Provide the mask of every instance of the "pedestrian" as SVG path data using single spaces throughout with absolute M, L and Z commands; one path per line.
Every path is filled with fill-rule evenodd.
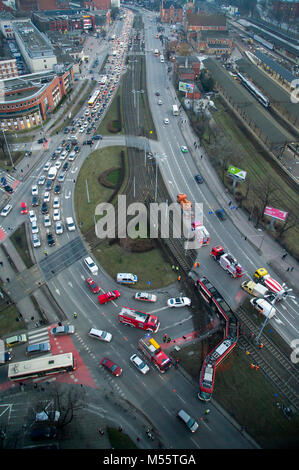
M 185 340 L 186 338 L 183 334 L 182 338 Z
M 210 413 L 210 409 L 207 409 L 205 412 L 205 414 L 209 414 Z
M 137 442 L 140 442 L 140 438 L 138 436 L 137 438 Z
M 290 267 L 288 267 L 287 270 L 288 273 L 290 271 Z
M 178 276 L 178 280 L 180 283 L 181 279 L 181 276 Z
M 202 160 L 203 156 L 202 154 L 200 158 L 201 158 Z
M 167 339 L 167 343 L 170 343 L 171 342 L 171 338 L 169 336 Z
M 245 236 L 244 238 L 245 242 L 247 240 L 247 236 Z
M 122 426 L 119 426 L 118 429 L 119 432 L 122 432 Z
M 75 311 L 73 314 L 74 319 L 75 318 L 76 319 L 78 315 Z
M 3 266 L 3 262 L 1 260 L 0 262 L 0 266 Z
M 230 200 L 228 204 L 230 208 L 231 205 L 232 203 Z
M 179 267 L 177 265 L 176 267 L 176 271 L 179 271 Z
M 34 389 L 37 389 L 37 384 L 35 382 L 34 387 Z
M 173 264 L 172 266 L 172 270 L 174 271 L 175 270 L 175 266 Z
M 104 435 L 104 431 L 101 429 L 98 430 L 98 431 L 100 435 Z
M 282 259 L 285 259 L 287 257 L 288 253 L 286 253 L 282 255 Z
M 10 282 L 10 279 L 8 278 L 5 279 L 7 280 L 5 281 Z
M 291 273 L 294 269 L 294 267 L 291 267 L 290 270 Z
M 260 349 L 262 349 L 264 347 L 263 343 L 260 343 L 259 348 Z
M 31 316 L 31 321 L 34 321 L 34 316 Z

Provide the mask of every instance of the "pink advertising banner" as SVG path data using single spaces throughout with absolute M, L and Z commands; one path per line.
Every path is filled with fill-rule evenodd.
M 288 213 L 289 212 L 279 210 L 268 206 L 265 209 L 264 214 L 277 219 L 284 221 L 286 220 Z

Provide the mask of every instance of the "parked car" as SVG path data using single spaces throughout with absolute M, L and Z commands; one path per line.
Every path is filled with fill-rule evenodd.
M 36 185 L 32 185 L 32 189 L 31 190 L 32 196 L 37 196 L 38 194 L 38 186 Z
M 219 220 L 223 221 L 227 219 L 227 216 L 225 211 L 222 207 L 222 209 L 217 209 L 215 212 L 216 216 L 220 219 Z
M 73 334 L 75 331 L 75 327 L 72 325 L 59 325 L 51 329 L 51 334 L 56 335 L 64 335 Z
M 94 279 L 90 277 L 86 279 L 86 283 L 92 292 L 96 294 L 97 293 L 100 291 L 100 286 L 93 280 Z
M 47 213 L 44 217 L 44 226 L 47 227 L 51 226 L 51 220 L 49 215 Z
M 38 196 L 34 195 L 32 198 L 32 206 L 35 207 L 39 205 L 39 201 Z
M 156 295 L 145 292 L 137 292 L 135 295 L 135 300 L 145 301 L 150 302 L 156 302 L 157 298 L 157 296 Z
M 6 217 L 10 212 L 12 210 L 12 206 L 11 204 L 7 204 L 2 210 L 0 214 L 2 217 Z
M 98 296 L 99 303 L 101 304 L 105 304 L 120 297 L 120 292 L 117 290 L 112 290 L 114 291 L 109 291 L 105 293 Z
M 186 412 L 182 409 L 183 410 L 178 411 L 177 416 L 181 421 L 185 423 L 185 424 L 192 433 L 193 433 L 197 430 L 199 426 L 197 422 Z
M 143 374 L 145 374 L 149 372 L 149 367 L 137 354 L 133 354 L 130 358 L 130 360 L 139 371 Z
M 190 299 L 186 297 L 179 297 L 177 298 L 172 298 L 168 299 L 167 303 L 168 307 L 181 307 L 190 306 L 191 304 L 191 299 Z
M 36 215 L 34 210 L 30 210 L 29 213 L 29 219 L 31 223 L 34 222 L 38 221 L 37 220 Z
M 36 248 L 41 246 L 41 243 L 39 237 L 35 234 L 33 234 L 32 237 L 33 247 Z
M 55 233 L 58 234 L 62 234 L 63 232 L 63 226 L 61 222 L 62 221 L 56 221 L 55 228 Z
M 67 229 L 70 231 L 74 231 L 76 230 L 76 226 L 75 225 L 72 217 L 67 217 L 66 220 Z
M 48 206 L 46 202 L 43 202 L 42 204 L 41 211 L 43 215 L 48 214 Z
M 106 357 L 105 357 L 101 360 L 100 364 L 105 368 L 112 374 L 117 377 L 121 375 L 122 374 L 122 370 L 118 365 L 108 358 Z

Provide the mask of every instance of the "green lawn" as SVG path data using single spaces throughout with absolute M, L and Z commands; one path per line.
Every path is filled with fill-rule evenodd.
M 127 434 L 122 431 L 118 431 L 118 429 L 107 427 L 108 436 L 110 441 L 111 447 L 113 449 L 136 449 L 137 447 L 135 444 Z
M 98 180 L 99 175 L 110 168 L 121 167 L 121 151 L 126 149 L 122 147 L 110 147 L 97 150 L 91 153 L 85 161 L 81 168 L 76 182 L 75 191 L 75 206 L 77 222 L 80 226 L 81 231 L 84 233 L 88 231 L 94 224 L 94 215 L 97 204 L 107 201 L 113 193 L 113 189 L 107 188 L 100 184 Z M 89 196 L 89 202 L 88 202 L 88 194 Z
M 14 333 L 16 331 L 26 328 L 26 326 L 24 322 L 18 318 L 18 310 L 17 309 L 15 305 L 11 305 L 4 309 L 5 310 L 0 311 L 0 337 L 1 337 L 10 333 Z M 15 320 L 17 319 L 17 317 L 19 321 Z
M 108 242 L 104 242 L 95 249 L 93 253 L 106 272 L 115 279 L 118 272 L 132 272 L 138 276 L 138 282 L 133 288 L 140 290 L 151 289 L 155 289 L 172 284 L 177 280 L 177 275 L 172 271 L 171 266 L 167 260 L 165 260 L 162 252 L 158 247 L 146 252 L 138 253 L 126 251 L 116 243 L 109 247 Z
M 107 127 L 109 122 L 112 121 L 118 121 L 117 95 L 118 96 L 120 96 L 120 103 L 122 103 L 122 86 L 120 83 L 117 93 L 115 94 L 113 99 L 101 123 L 97 129 L 97 133 L 103 135 L 113 135 L 114 133 L 109 132 L 108 128 Z M 125 131 L 123 125 L 120 131 L 115 133 L 115 135 L 124 135 Z

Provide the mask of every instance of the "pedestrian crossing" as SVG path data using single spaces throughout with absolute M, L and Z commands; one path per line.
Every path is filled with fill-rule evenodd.
M 38 344 L 46 342 L 50 342 L 49 333 L 48 328 L 46 327 L 38 329 L 28 332 L 28 343 L 29 345 L 34 344 Z
M 11 175 L 4 171 L 0 171 L 0 181 L 2 182 L 3 186 L 6 185 L 7 185 L 11 186 L 14 191 L 17 186 L 21 182 L 15 178 Z M 5 193 L 6 193 L 5 189 L 1 186 L 0 185 L 0 190 Z

